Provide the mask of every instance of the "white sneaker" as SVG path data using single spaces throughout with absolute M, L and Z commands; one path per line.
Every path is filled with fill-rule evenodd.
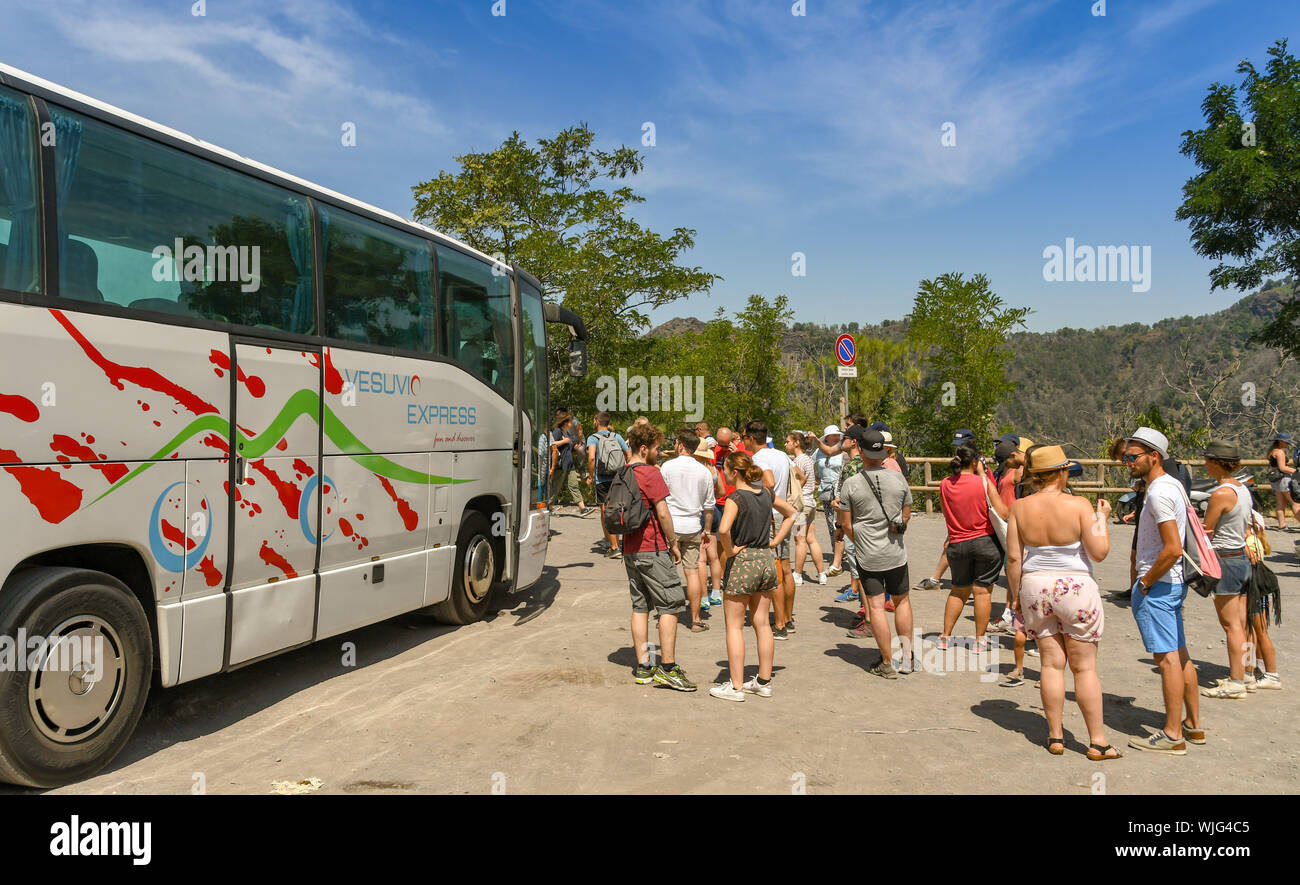
M 771 679 L 767 685 L 759 684 L 757 675 L 756 675 L 744 683 L 742 687 L 744 692 L 748 693 L 755 694 L 761 697 L 772 697 Z
M 827 574 L 824 572 L 820 572 L 818 578 L 818 584 L 823 585 L 827 584 Z
M 796 587 L 802 585 L 803 581 L 803 575 L 796 571 L 793 575 L 793 582 Z
M 1035 645 L 1034 647 L 1027 647 L 1025 650 L 1025 654 L 1028 656 L 1037 658 L 1040 657 L 1040 653 Z
M 1257 679 L 1257 689 L 1262 690 L 1282 690 L 1282 684 L 1279 677 L 1265 675 Z
M 709 691 L 710 696 L 717 698 L 730 701 L 743 702 L 745 698 L 744 692 L 736 690 L 731 682 L 729 681 L 725 683 L 713 686 Z

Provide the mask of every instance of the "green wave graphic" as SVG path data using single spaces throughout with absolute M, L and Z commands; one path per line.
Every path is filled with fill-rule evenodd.
M 340 450 L 366 469 L 391 480 L 427 485 L 458 484 L 474 481 L 428 474 L 406 467 L 374 453 L 320 399 L 315 391 L 303 389 L 290 396 L 277 415 L 262 433 L 250 438 L 236 428 L 236 454 L 249 459 L 262 458 L 281 439 L 296 420 L 304 415 L 317 422 L 317 411 L 323 411 L 322 431 Z M 231 438 L 229 421 L 219 416 L 205 415 L 194 420 L 177 434 L 143 464 L 128 474 L 86 505 L 91 506 L 125 485 L 159 461 L 164 460 L 185 442 L 202 433 L 215 432 L 230 443 Z

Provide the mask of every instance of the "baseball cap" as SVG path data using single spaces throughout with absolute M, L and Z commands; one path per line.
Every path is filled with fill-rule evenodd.
M 884 437 L 882 431 L 854 426 L 856 427 L 850 429 L 850 434 L 858 443 L 862 457 L 875 460 L 884 458 L 886 454 Z
M 1169 443 L 1167 437 L 1162 433 L 1150 427 L 1139 427 L 1133 434 L 1125 438 L 1125 442 L 1137 442 L 1153 449 L 1164 459 L 1169 457 L 1168 453 Z
M 872 423 L 869 428 L 870 429 L 886 433 L 890 430 L 889 426 L 884 422 L 879 420 Z
M 975 439 L 973 431 L 967 428 L 957 429 L 952 444 L 955 447 L 967 442 L 971 442 Z
M 1005 433 L 998 438 L 998 442 L 1008 441 L 1012 443 L 1018 448 L 1020 444 L 1020 438 L 1017 434 L 1011 433 Z
M 1018 450 L 1015 442 L 1005 439 L 1001 439 L 996 445 L 994 451 L 995 460 L 999 463 L 1003 462 L 1015 452 Z
M 836 425 L 829 425 L 824 430 L 822 434 L 823 437 L 830 435 L 841 435 L 841 429 Z

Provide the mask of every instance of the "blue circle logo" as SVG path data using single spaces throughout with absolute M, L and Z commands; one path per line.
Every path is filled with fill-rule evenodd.
M 189 525 L 189 520 L 182 515 L 181 527 L 172 527 L 181 532 L 180 539 L 163 537 L 163 507 L 175 489 L 192 485 L 181 480 L 169 486 L 161 493 L 152 509 L 149 527 L 149 543 L 152 554 L 161 567 L 169 572 L 180 573 L 185 571 L 187 556 L 197 562 L 203 558 L 211 536 L 211 510 L 205 496 L 195 486 L 195 493 L 201 504 L 202 512 L 206 514 L 203 537 L 193 551 L 186 551 L 190 536 L 183 527 Z M 187 496 L 184 490 L 179 496 L 177 509 L 184 510 Z M 168 544 L 176 544 L 182 548 L 181 553 L 174 553 Z
M 299 511 L 299 521 L 301 530 L 308 541 L 314 545 L 319 541 L 311 528 L 310 519 L 310 505 L 314 493 L 320 485 L 321 476 L 314 475 L 307 480 L 300 498 Z M 333 510 L 338 511 L 338 501 L 337 486 L 329 475 L 324 475 L 324 481 L 333 496 L 334 502 Z M 327 540 L 333 534 L 332 530 L 320 540 Z

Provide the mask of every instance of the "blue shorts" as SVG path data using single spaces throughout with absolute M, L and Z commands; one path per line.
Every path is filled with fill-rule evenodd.
M 1146 651 L 1150 653 L 1165 653 L 1174 652 L 1186 645 L 1182 608 L 1187 595 L 1187 585 L 1167 582 L 1155 582 L 1145 594 L 1135 586 L 1131 599 L 1131 609 Z

